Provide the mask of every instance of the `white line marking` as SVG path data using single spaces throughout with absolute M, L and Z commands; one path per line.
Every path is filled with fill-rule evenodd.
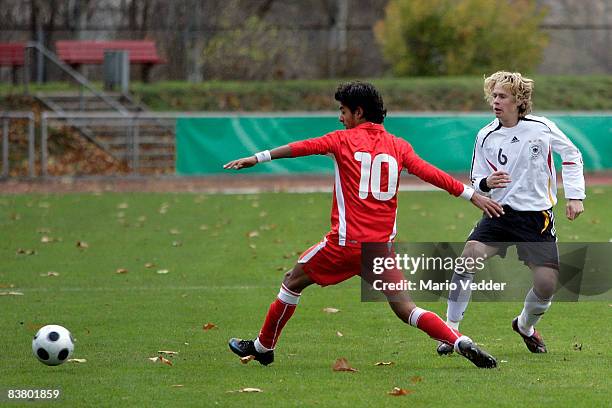
M 226 286 L 137 286 L 101 287 L 68 287 L 54 288 L 40 287 L 30 288 L 24 287 L 14 288 L 25 293 L 26 294 L 30 292 L 95 292 L 118 291 L 131 291 L 135 290 L 140 291 L 208 291 L 243 290 L 250 290 L 269 289 L 273 291 L 278 290 L 277 285 L 263 286 L 233 286 L 230 285 Z

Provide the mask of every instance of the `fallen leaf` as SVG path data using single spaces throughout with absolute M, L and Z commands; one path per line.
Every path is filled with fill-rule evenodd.
M 394 364 L 394 362 L 390 361 L 386 362 L 378 362 L 373 365 L 377 366 L 389 366 Z
M 262 389 L 256 388 L 247 387 L 239 390 L 238 391 L 238 392 L 245 393 L 259 393 L 264 391 L 260 390 Z
M 216 329 L 217 327 L 218 326 L 214 324 L 209 322 L 204 325 L 203 326 L 203 330 L 207 330 Z
M 25 295 L 21 292 L 11 291 L 6 292 L 0 292 L 0 296 L 20 296 Z
M 26 326 L 28 330 L 35 331 L 35 332 L 37 331 L 44 326 L 44 324 L 34 323 L 27 323 Z
M 174 355 L 179 354 L 179 352 L 175 351 L 163 350 L 158 351 L 159 354 L 165 354 L 173 356 Z
M 388 395 L 397 396 L 404 396 L 413 393 L 413 392 L 414 391 L 405 389 L 398 387 L 394 387 L 392 391 L 388 392 Z
M 249 244 L 249 247 L 252 249 L 256 249 L 256 245 L 254 244 Z
M 78 248 L 80 248 L 84 249 L 89 248 L 89 246 L 87 242 L 81 241 L 77 241 L 76 246 Z
M 423 381 L 423 377 L 419 376 L 412 376 L 410 379 L 411 383 L 414 384 L 419 383 Z
M 41 237 L 41 243 L 51 243 L 56 241 L 57 240 L 53 238 L 46 235 L 45 235 Z
M 124 268 L 118 268 L 115 272 L 118 274 L 124 274 L 128 273 L 128 270 Z
M 327 307 L 323 309 L 324 312 L 329 313 L 331 314 L 340 312 L 340 310 L 335 308 L 329 307 Z
M 344 336 L 343 333 L 342 333 L 339 331 L 337 331 L 336 334 L 338 337 L 342 337 Z
M 45 277 L 56 277 L 60 275 L 58 272 L 50 271 L 45 274 L 40 274 L 40 276 Z
M 168 274 L 169 270 L 165 269 L 160 269 L 159 271 L 158 269 L 156 273 L 159 274 Z
M 158 362 L 171 366 L 173 365 L 172 361 L 169 360 L 162 356 L 156 356 L 158 357 L 153 357 L 147 358 L 151 361 L 154 362 Z
M 162 203 L 162 204 L 158 212 L 161 214 L 166 214 L 169 207 L 169 204 L 167 203 Z
M 34 255 L 36 254 L 36 251 L 31 249 L 26 249 L 18 248 L 16 252 L 17 254 Z
M 334 364 L 332 368 L 333 368 L 333 371 L 340 371 L 357 372 L 358 370 L 352 367 L 351 367 L 346 358 L 338 358 Z
M 251 361 L 255 359 L 255 356 L 251 355 L 247 355 L 249 356 L 241 357 L 240 358 L 240 362 L 243 364 L 247 364 Z
M 251 231 L 247 233 L 247 237 L 250 238 L 258 237 L 260 235 L 258 231 L 254 230 L 255 231 Z
M 123 202 L 123 203 L 118 204 L 117 207 L 119 209 L 127 209 L 129 207 L 128 203 Z
M 180 231 L 178 229 L 174 228 L 172 229 L 168 232 L 172 235 L 176 235 L 180 234 Z
M 68 359 L 67 362 L 82 363 L 86 363 L 87 361 L 86 359 L 72 358 L 70 359 Z
M 144 264 L 145 268 L 152 268 L 156 266 L 154 265 L 156 264 L 152 263 L 149 262 Z

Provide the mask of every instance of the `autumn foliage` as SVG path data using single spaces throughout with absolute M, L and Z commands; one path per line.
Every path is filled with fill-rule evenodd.
M 536 7 L 536 0 L 503 0 L 499 1 L 481 0 L 390 0 L 385 10 L 385 16 L 375 27 L 376 39 L 381 46 L 384 57 L 391 66 L 394 74 L 401 76 L 416 75 L 455 75 L 482 74 L 501 69 L 524 72 L 533 70 L 538 64 L 547 41 L 546 35 L 540 30 L 539 26 L 547 11 Z

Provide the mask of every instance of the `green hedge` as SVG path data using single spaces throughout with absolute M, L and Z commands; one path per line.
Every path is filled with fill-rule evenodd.
M 294 111 L 335 110 L 334 89 L 341 80 L 325 80 L 257 81 L 213 81 L 196 84 L 185 82 L 161 82 L 150 84 L 132 83 L 131 89 L 134 95 L 155 111 Z M 483 77 L 438 77 L 432 78 L 381 79 L 370 80 L 381 90 L 388 109 L 392 111 L 484 111 L 489 109 L 483 99 L 482 87 Z M 597 110 L 612 110 L 612 76 L 534 76 L 535 82 L 534 103 L 536 111 Z M 5 105 L 7 95 L 17 95 L 22 88 L 0 84 L 0 100 Z M 45 91 L 66 90 L 66 84 L 57 83 L 33 87 L 33 91 L 41 90 Z

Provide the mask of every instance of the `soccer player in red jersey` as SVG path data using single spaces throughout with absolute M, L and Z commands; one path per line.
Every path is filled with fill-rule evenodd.
M 223 168 L 240 170 L 271 160 L 319 154 L 331 156 L 334 160 L 335 180 L 331 218 L 331 230 L 322 241 L 303 253 L 291 271 L 286 274 L 277 297 L 270 306 L 258 337 L 254 340 L 230 339 L 229 348 L 242 358 L 251 355 L 264 366 L 273 363 L 274 349 L 283 328 L 294 312 L 303 290 L 313 283 L 323 286 L 334 285 L 361 273 L 361 242 L 392 242 L 396 234 L 397 195 L 400 172 L 405 169 L 420 178 L 457 196 L 470 201 L 490 217 L 502 215 L 503 210 L 499 204 L 477 193 L 454 178 L 423 160 L 416 154 L 409 143 L 386 132 L 382 124 L 386 113 L 381 96 L 371 83 L 351 82 L 339 86 L 334 97 L 340 104 L 340 120 L 346 129 L 332 132 L 320 137 L 295 142 L 226 163 Z M 391 308 L 402 321 L 420 329 L 436 340 L 452 345 L 457 352 L 479 367 L 490 368 L 497 366 L 496 360 L 486 352 L 478 348 L 470 338 L 449 327 L 437 314 L 417 307 L 405 293 L 391 297 L 386 293 Z

